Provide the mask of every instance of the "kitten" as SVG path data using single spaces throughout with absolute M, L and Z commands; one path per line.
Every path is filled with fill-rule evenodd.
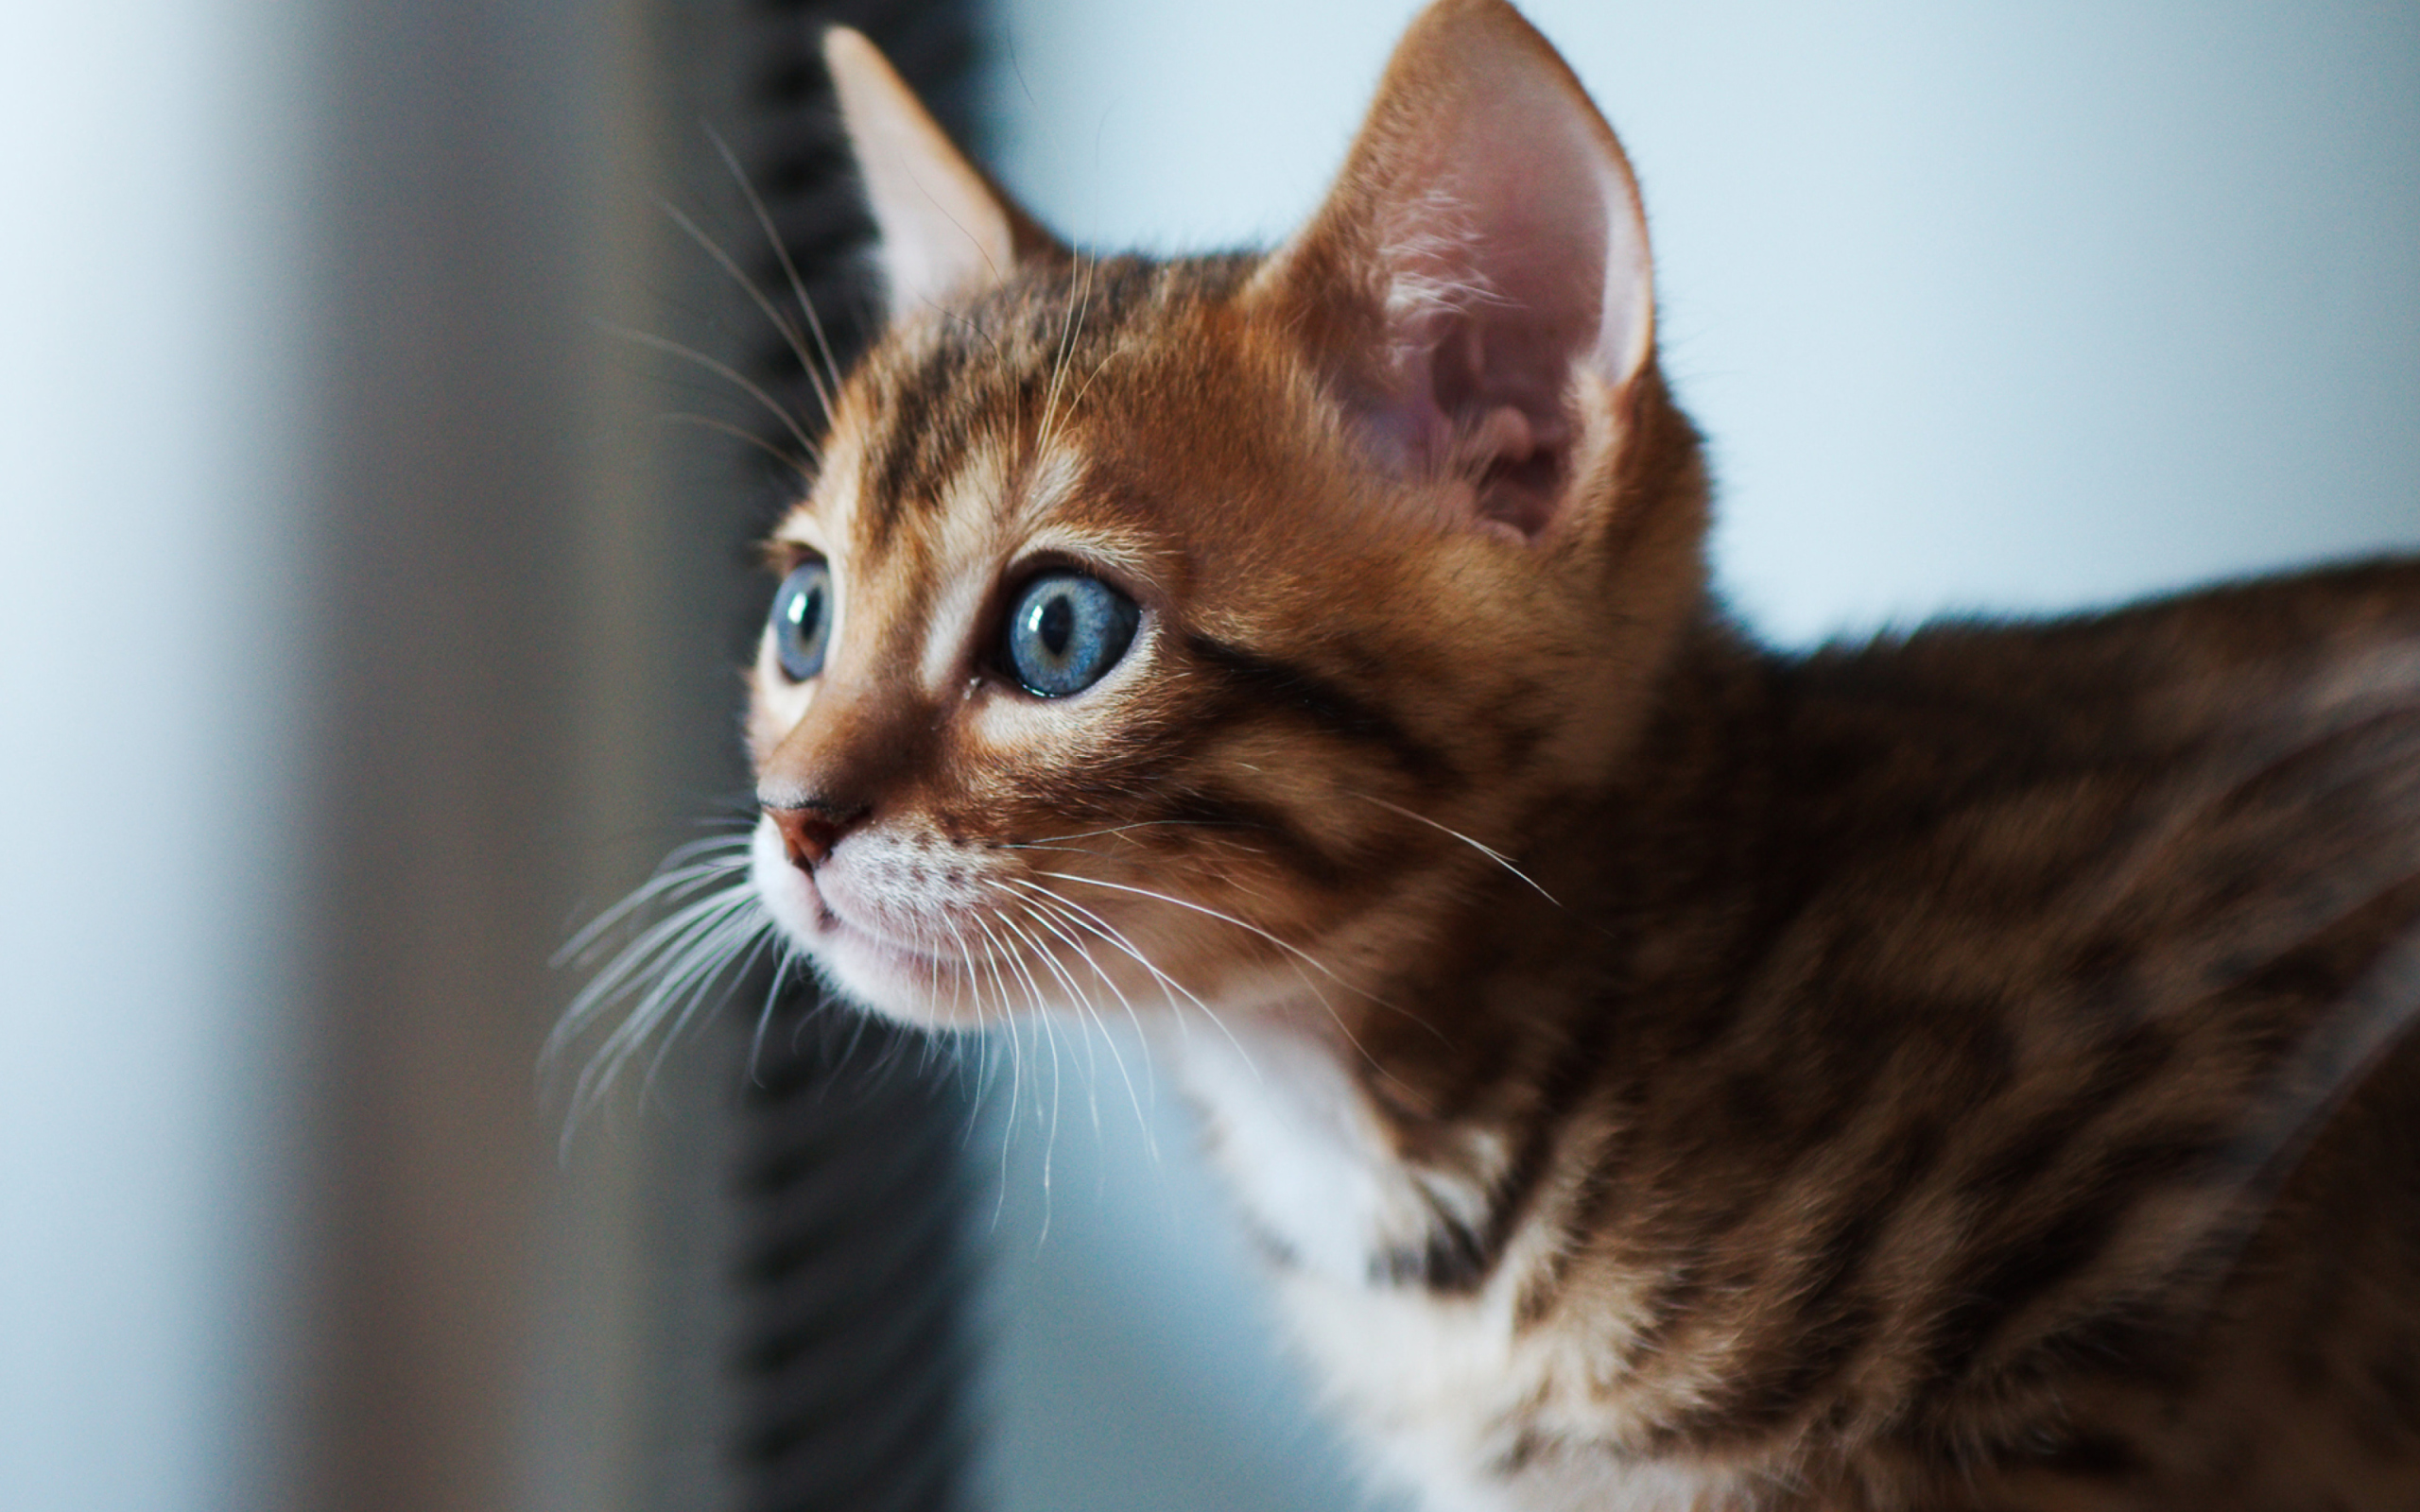
M 1380 1472 L 1435 1508 L 2420 1507 L 2420 1060 L 2402 1034 L 2420 999 L 2420 562 L 2354 566 L 2034 626 L 1944 625 L 1860 648 L 1776 655 L 1727 623 L 1705 585 L 1705 462 L 1657 369 L 1650 247 L 1624 153 L 1562 60 L 1503 0 L 1438 0 L 1404 37 L 1334 190 L 1301 232 L 1268 255 L 1093 260 L 1063 249 L 960 157 L 863 38 L 835 30 L 826 50 L 879 231 L 890 327 L 838 392 L 817 480 L 769 543 L 781 583 L 752 679 L 752 895 L 842 998 L 912 1024 L 967 1029 L 1022 1012 L 1133 1015 L 1167 1040 L 1303 1345 Z

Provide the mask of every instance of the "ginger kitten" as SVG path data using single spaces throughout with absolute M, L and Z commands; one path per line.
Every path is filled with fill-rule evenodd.
M 836 30 L 826 47 L 880 232 L 890 329 L 839 390 L 818 477 L 769 543 L 780 578 L 746 725 L 763 808 L 741 892 L 846 1000 L 910 1023 L 957 1029 L 1020 1013 L 1134 1016 L 1175 1056 L 1297 1334 L 1379 1472 L 1436 1509 L 2420 1507 L 2420 1058 L 2404 1032 L 2420 1004 L 2420 562 L 2379 563 L 2180 596 L 2112 614 L 2019 626 L 1954 625 L 1801 658 L 1756 646 L 1708 596 L 1704 460 L 1657 369 L 1651 266 L 1637 191 L 1617 142 L 1553 49 L 1501 0 L 1440 0 L 1409 28 L 1329 198 L 1295 237 L 1267 255 L 1098 260 L 1063 249 L 959 155 L 864 39 Z

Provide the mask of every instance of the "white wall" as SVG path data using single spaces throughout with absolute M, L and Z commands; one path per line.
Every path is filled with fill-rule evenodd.
M 1999 6 L 1533 0 L 1527 11 L 1567 54 L 1628 145 L 1643 181 L 1658 254 L 1667 370 L 1712 439 L 1720 490 L 1717 572 L 1737 606 L 1766 633 L 1792 642 L 1951 609 L 2079 606 L 2209 576 L 2361 551 L 2420 548 L 2420 8 L 2154 0 Z M 1008 1262 L 1003 1478 L 1010 1507 L 1293 1508 L 1339 1505 L 1334 1452 L 1295 1452 L 1300 1383 L 1236 1341 L 1257 1322 L 1198 1173 L 1154 1171 L 1115 1083 L 1101 1090 L 1102 1139 L 1072 1089 L 1054 1162 L 1049 1236 L 1040 1237 L 1040 1137 L 1015 1146 L 996 1244 Z M 1049 221 L 1089 244 L 1176 249 L 1270 239 L 1308 211 L 1341 154 L 1409 0 L 1235 0 L 1210 7 L 1119 0 L 1007 0 L 1002 26 L 1013 56 L 994 92 L 1002 177 Z M 1173 1161 L 1185 1142 L 1165 1126 L 1157 1143 Z
M 81 0 L 0 6 L 0 1508 L 61 1512 L 687 1507 L 712 1391 L 675 1401 L 646 1350 L 682 1348 L 712 1387 L 716 1340 L 659 1306 L 670 1191 L 715 1192 L 702 1116 L 602 1119 L 560 1164 L 561 1107 L 536 1095 L 536 1050 L 577 982 L 544 966 L 576 918 L 643 875 L 723 741 L 728 658 L 700 586 L 735 575 L 742 504 L 674 498 L 657 370 L 599 321 L 683 331 L 675 304 L 696 289 L 648 194 L 718 184 L 700 138 L 681 179 L 657 155 L 696 122 L 669 78 L 676 58 L 721 67 L 707 6 L 464 0 L 351 8 L 273 0 Z
M 251 0 L 95 0 L 0 9 L 0 1504 L 59 1512 L 258 1506 L 285 1242 L 293 954 L 275 927 L 293 879 L 297 585 L 303 419 L 294 120 L 302 43 L 295 17 Z

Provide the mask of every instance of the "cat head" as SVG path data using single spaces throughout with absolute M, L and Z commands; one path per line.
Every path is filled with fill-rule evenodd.
M 1656 373 L 1649 249 L 1635 182 L 1616 139 L 1554 50 L 1502 0 L 1440 0 L 1403 38 L 1336 185 L 1307 225 L 1273 253 L 1159 261 L 1083 255 L 1056 243 L 959 154 L 868 42 L 836 29 L 825 47 L 878 231 L 889 327 L 838 392 L 816 480 L 768 545 L 782 582 L 753 670 L 747 731 L 762 806 L 751 874 L 768 912 L 846 998 L 906 1021 L 943 1025 L 1081 1003 L 1150 1014 L 1239 1007 L 1338 1025 L 1420 958 L 1446 914 L 1482 903 L 1570 804 L 1595 800 L 1644 715 L 1659 665 L 1702 598 L 1704 490 L 1695 439 Z

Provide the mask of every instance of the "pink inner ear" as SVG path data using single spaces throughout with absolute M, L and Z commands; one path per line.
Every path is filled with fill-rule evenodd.
M 1394 382 L 1366 415 L 1380 448 L 1410 476 L 1454 477 L 1471 484 L 1474 523 L 1493 523 L 1532 539 L 1555 520 L 1578 436 L 1571 389 L 1576 371 L 1592 365 L 1611 387 L 1628 382 L 1637 365 L 1648 273 L 1626 169 L 1586 100 L 1530 70 L 1523 77 L 1489 78 L 1453 102 L 1455 121 L 1427 123 L 1436 134 L 1396 163 L 1376 195 L 1374 242 L 1388 293 L 1385 316 Z

